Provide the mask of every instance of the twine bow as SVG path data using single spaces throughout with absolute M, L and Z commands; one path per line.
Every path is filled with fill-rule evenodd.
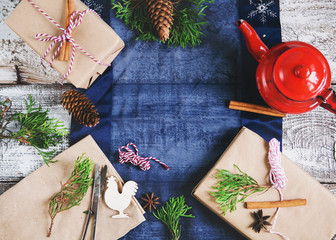
M 169 170 L 169 167 L 165 164 L 159 160 L 153 157 L 142 157 L 138 155 L 138 149 L 136 145 L 132 143 L 129 143 L 125 146 L 123 146 L 119 148 L 119 162 L 122 164 L 126 162 L 130 162 L 132 164 L 136 166 L 138 166 L 144 171 L 149 170 L 150 168 L 150 164 L 149 160 L 153 160 L 157 162 L 163 166 L 168 170 Z M 128 147 L 131 146 L 134 148 L 134 151 Z
M 91 59 L 98 64 L 106 66 L 110 66 L 111 65 L 101 62 L 95 58 L 89 53 L 78 45 L 76 43 L 74 39 L 71 35 L 72 31 L 82 23 L 84 15 L 88 13 L 88 12 L 92 12 L 99 16 L 94 10 L 88 9 L 82 12 L 80 11 L 75 11 L 71 14 L 69 26 L 65 29 L 46 13 L 37 5 L 31 0 L 26 0 L 34 7 L 49 20 L 55 25 L 63 32 L 61 35 L 57 36 L 42 33 L 36 34 L 35 38 L 40 41 L 52 41 L 51 45 L 48 48 L 41 58 L 41 63 L 44 67 L 43 60 L 49 54 L 51 50 L 58 41 L 60 44 L 49 61 L 49 65 L 51 65 L 58 54 L 63 44 L 68 40 L 72 45 L 72 53 L 68 70 L 63 76 L 61 80 L 61 85 L 63 85 L 63 82 L 68 76 L 71 73 L 75 57 L 75 52 L 76 48 L 79 50 Z

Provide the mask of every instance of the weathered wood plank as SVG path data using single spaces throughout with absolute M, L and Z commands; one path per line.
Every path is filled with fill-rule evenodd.
M 59 84 L 61 80 L 61 76 L 56 77 L 52 79 L 49 79 L 45 76 L 39 73 L 34 72 L 33 70 L 28 67 L 15 65 L 16 66 L 0 66 L 0 84 Z
M 28 82 L 41 83 L 52 83 L 60 81 L 61 76 L 58 72 L 46 64 L 46 68 L 41 67 L 40 58 L 26 43 L 21 40 L 19 36 L 15 33 L 5 24 L 5 20 L 10 14 L 14 9 L 16 5 L 21 1 L 17 0 L 1 0 L 0 3 L 1 14 L 0 15 L 0 66 L 10 66 L 9 69 L 14 70 L 14 72 L 8 71 L 8 69 L 1 69 L 4 67 L 0 67 L 0 84 L 13 83 L 17 81 L 12 77 L 16 75 L 15 69 L 13 69 L 14 65 L 19 66 L 23 74 L 22 79 Z
M 334 147 L 336 140 L 336 115 L 328 112 L 321 108 L 317 108 L 317 109 L 305 114 L 297 115 L 288 115 L 283 122 L 283 153 L 286 155 L 311 175 L 321 182 L 330 183 L 336 183 L 336 161 L 334 155 Z
M 335 49 L 336 35 L 336 30 L 334 26 L 336 25 L 336 18 L 334 17 L 336 12 L 336 6 L 335 1 L 325 0 L 314 1 L 300 0 L 280 0 L 280 17 L 282 29 L 282 37 L 283 41 L 292 41 L 299 40 L 311 44 L 320 50 L 326 57 L 330 65 L 332 73 L 332 79 L 333 83 L 336 83 L 336 53 Z
M 9 67 L 11 66 L 0 66 L 0 84 L 16 84 L 17 82 L 17 74 L 15 66 Z
M 336 194 L 336 184 L 323 184 L 323 186 L 330 190 L 335 196 Z
M 68 114 L 61 105 L 60 101 L 62 92 L 66 90 L 70 88 L 70 86 L 65 86 L 61 92 L 59 85 L 31 85 L 19 86 L 8 85 L 0 88 L 0 98 L 2 99 L 8 97 L 13 101 L 13 105 L 12 109 L 19 111 L 25 109 L 24 100 L 28 98 L 30 93 L 36 101 L 41 104 L 43 109 L 49 108 L 50 112 L 50 116 L 54 118 L 58 118 L 59 120 L 64 121 L 65 125 L 69 130 L 70 126 L 70 118 Z M 14 141 L 10 141 L 6 143 L 0 143 L 0 181 L 15 181 L 26 176 L 43 164 L 43 161 L 41 157 L 34 148 Z M 65 136 L 63 144 L 57 147 L 59 151 L 65 150 L 68 146 L 68 140 Z
M 0 195 L 15 185 L 17 182 L 13 181 L 15 182 L 0 182 Z
M 296 115 L 290 115 L 283 120 L 283 152 L 290 158 L 311 175 L 321 182 L 332 183 L 336 183 L 336 161 L 334 158 L 334 150 L 336 127 L 336 115 L 320 108 L 306 114 Z M 336 13 L 336 6 L 333 1 L 325 0 L 314 1 L 294 0 L 282 0 L 280 3 L 281 12 L 280 17 L 282 28 L 282 37 L 283 41 L 297 40 L 306 42 L 311 44 L 318 48 L 326 57 L 329 62 L 334 79 L 336 75 L 336 50 L 334 46 L 336 39 L 336 32 L 334 26 L 336 23 L 336 18 L 330 17 Z M 336 80 L 333 80 L 334 84 Z

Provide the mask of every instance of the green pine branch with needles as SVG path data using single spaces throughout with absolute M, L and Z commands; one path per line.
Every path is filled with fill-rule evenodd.
M 49 207 L 48 211 L 51 221 L 47 237 L 51 236 L 52 229 L 56 215 L 59 213 L 79 205 L 86 194 L 93 180 L 90 176 L 91 172 L 92 172 L 94 163 L 90 158 L 83 154 L 75 159 L 75 165 L 70 177 L 63 185 L 61 182 L 61 190 L 52 197 L 49 202 Z
M 206 17 L 204 11 L 209 3 L 214 3 L 214 0 L 168 0 L 164 2 L 166 3 L 171 1 L 173 8 L 173 14 L 172 12 L 173 22 L 170 31 L 170 37 L 165 41 L 160 40 L 159 36 L 150 18 L 148 11 L 148 5 L 150 0 L 112 0 L 112 9 L 116 12 L 116 16 L 121 19 L 133 30 L 137 31 L 138 35 L 137 40 L 150 41 L 157 41 L 164 42 L 175 47 L 179 45 L 183 48 L 187 46 L 194 47 L 202 42 L 201 38 L 204 34 L 202 31 L 204 26 L 207 24 Z
M 156 215 L 154 212 L 153 214 L 156 218 L 162 221 L 168 228 L 172 236 L 172 240 L 177 240 L 180 238 L 181 232 L 181 226 L 179 222 L 181 216 L 182 217 L 193 218 L 195 217 L 191 214 L 187 214 L 187 211 L 191 209 L 191 207 L 187 206 L 185 203 L 185 199 L 183 195 L 182 196 L 174 198 L 170 198 L 168 202 L 166 202 L 166 206 L 163 207 L 157 210 Z
M 49 117 L 49 110 L 42 110 L 41 106 L 36 104 L 36 102 L 30 94 L 28 101 L 25 100 L 26 112 L 11 112 L 12 101 L 8 98 L 3 101 L 0 101 L 0 141 L 4 141 L 5 139 L 18 141 L 33 146 L 38 151 L 47 165 L 53 161 L 51 160 L 55 154 L 56 149 L 51 150 L 50 148 L 55 146 L 63 141 L 63 137 L 68 134 L 68 130 L 64 126 L 63 122 Z M 17 131 L 11 130 L 10 126 L 15 126 L 18 125 L 19 127 Z
M 244 202 L 246 198 L 257 192 L 262 192 L 268 189 L 270 187 L 259 185 L 257 181 L 250 176 L 240 170 L 238 166 L 234 164 L 234 167 L 240 172 L 236 174 L 224 169 L 218 169 L 218 173 L 216 177 L 219 181 L 216 186 L 211 187 L 217 191 L 210 192 L 211 195 L 215 197 L 216 202 L 220 204 L 223 215 L 228 211 L 232 212 L 238 208 L 236 206 L 238 202 Z

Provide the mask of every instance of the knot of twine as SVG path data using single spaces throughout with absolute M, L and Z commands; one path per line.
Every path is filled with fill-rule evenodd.
M 36 4 L 31 0 L 26 0 L 34 7 L 49 20 L 55 25 L 63 32 L 61 35 L 57 36 L 42 33 L 36 34 L 35 38 L 40 41 L 52 41 L 51 45 L 48 48 L 41 58 L 41 63 L 43 67 L 43 61 L 57 42 L 60 42 L 60 44 L 49 61 L 50 67 L 59 52 L 63 44 L 68 40 L 72 45 L 72 53 L 68 70 L 63 76 L 61 80 L 61 85 L 63 85 L 63 82 L 68 76 L 71 73 L 75 57 L 75 52 L 76 48 L 78 49 L 87 56 L 91 59 L 98 64 L 106 66 L 110 66 L 111 65 L 101 62 L 95 58 L 89 53 L 78 45 L 76 43 L 74 39 L 71 35 L 72 31 L 78 26 L 82 23 L 84 15 L 88 13 L 88 12 L 92 12 L 99 16 L 94 10 L 88 9 L 82 12 L 80 11 L 75 11 L 71 14 L 69 26 L 66 28 L 64 28 L 59 24 L 45 12 Z
M 151 169 L 150 168 L 150 161 L 148 160 L 153 160 L 157 162 L 163 166 L 169 171 L 169 167 L 165 164 L 156 158 L 152 157 L 142 157 L 138 155 L 138 149 L 136 145 L 132 143 L 128 143 L 126 146 L 123 146 L 119 148 L 119 162 L 122 164 L 126 162 L 130 162 L 132 164 L 136 166 L 138 166 L 144 171 Z M 133 146 L 134 150 L 130 149 L 129 146 Z
M 282 166 L 281 165 L 281 161 L 280 142 L 276 139 L 274 138 L 270 140 L 269 145 L 268 160 L 271 168 L 270 170 L 269 177 L 273 188 L 277 189 L 278 192 L 280 197 L 280 200 L 283 201 L 283 195 L 281 191 L 281 189 L 282 189 L 286 188 L 286 184 L 288 180 L 286 176 L 285 177 L 285 172 Z M 290 239 L 281 233 L 274 231 L 275 226 L 277 221 L 278 213 L 279 215 L 280 208 L 277 208 L 276 212 L 275 213 L 273 225 L 269 231 L 271 233 L 276 234 L 282 237 L 287 240 L 289 240 Z

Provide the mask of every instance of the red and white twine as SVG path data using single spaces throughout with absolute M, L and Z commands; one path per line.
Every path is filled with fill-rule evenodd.
M 132 164 L 136 166 L 138 166 L 144 171 L 149 170 L 150 168 L 150 161 L 148 160 L 153 160 L 157 162 L 163 166 L 169 171 L 169 167 L 165 164 L 156 158 L 152 157 L 140 157 L 138 154 L 138 149 L 136 145 L 132 143 L 129 143 L 125 146 L 123 146 L 119 148 L 119 162 L 122 164 L 126 162 L 130 162 Z M 130 149 L 129 146 L 133 146 L 134 150 Z
M 283 201 L 283 195 L 281 191 L 281 189 L 282 189 L 286 188 L 286 184 L 288 180 L 286 176 L 283 168 L 281 165 L 281 160 L 280 143 L 277 139 L 273 138 L 269 143 L 269 147 L 268 158 L 271 169 L 270 170 L 269 177 L 273 188 L 277 189 L 278 192 L 280 196 L 280 201 Z M 275 226 L 277 221 L 278 213 L 279 215 L 280 208 L 277 208 L 276 212 L 275 213 L 273 225 L 269 231 L 271 233 L 276 234 L 282 237 L 287 240 L 289 240 L 290 239 L 281 233 L 274 231 Z
M 66 28 L 64 28 L 59 24 L 45 12 L 36 4 L 31 0 L 26 0 L 34 7 L 49 20 L 60 29 L 64 33 L 58 36 L 54 36 L 49 34 L 39 33 L 41 34 L 36 34 L 35 38 L 40 41 L 52 41 L 51 45 L 48 48 L 41 58 L 41 63 L 43 66 L 43 60 L 49 53 L 57 42 L 60 42 L 60 44 L 49 61 L 49 65 L 51 65 L 58 54 L 63 44 L 68 40 L 72 45 L 72 53 L 68 70 L 64 75 L 61 80 L 61 85 L 63 85 L 63 81 L 68 77 L 72 70 L 75 57 L 75 52 L 76 48 L 78 49 L 87 56 L 91 59 L 98 64 L 106 66 L 110 66 L 111 65 L 101 62 L 95 58 L 89 53 L 78 45 L 76 43 L 74 39 L 71 35 L 72 31 L 78 26 L 82 23 L 84 15 L 91 12 L 99 16 L 94 10 L 88 9 L 82 12 L 80 11 L 75 11 L 71 14 L 69 26 Z

